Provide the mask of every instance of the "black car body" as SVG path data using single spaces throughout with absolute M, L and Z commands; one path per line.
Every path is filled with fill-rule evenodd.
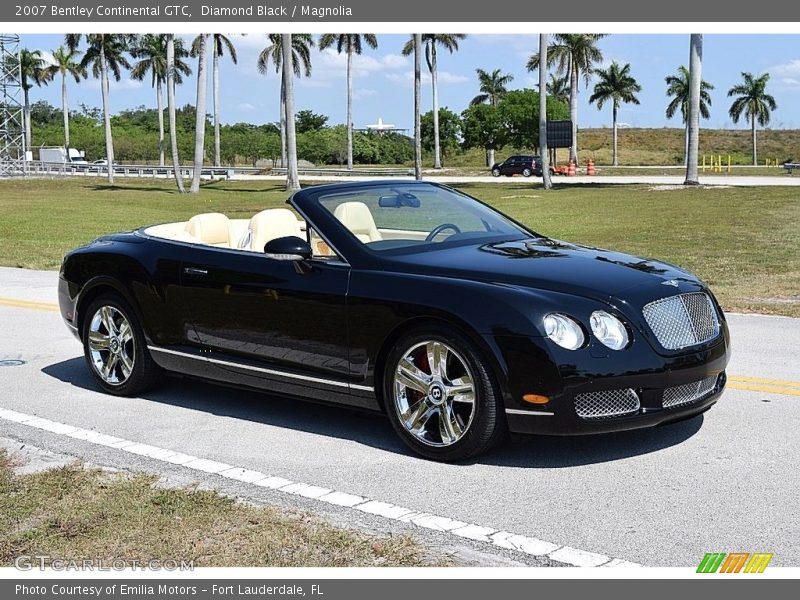
M 670 264 L 545 238 L 495 213 L 504 225 L 483 233 L 459 232 L 439 241 L 441 225 L 413 243 L 390 239 L 391 228 L 351 226 L 359 215 L 350 215 L 347 227 L 324 203 L 378 194 L 373 213 L 405 221 L 419 216 L 414 207 L 447 194 L 484 216 L 492 209 L 449 188 L 421 182 L 366 182 L 305 188 L 287 200 L 304 222 L 305 232 L 268 241 L 265 254 L 189 239 L 178 231 L 153 227 L 103 237 L 66 255 L 61 269 L 59 296 L 62 316 L 85 346 L 87 360 L 97 378 L 112 361 L 108 343 L 125 343 L 122 327 L 141 347 L 129 357 L 150 384 L 161 369 L 225 383 L 393 414 L 393 396 L 400 413 L 409 415 L 413 402 L 430 402 L 446 388 L 449 400 L 473 400 L 469 420 L 455 416 L 456 429 L 487 429 L 465 449 L 447 447 L 453 431 L 425 432 L 421 439 L 405 439 L 418 452 L 437 459 L 458 459 L 487 449 L 505 431 L 541 434 L 587 434 L 647 427 L 688 418 L 707 410 L 723 392 L 730 340 L 724 314 L 710 290 L 695 276 Z M 594 334 L 596 315 L 610 315 L 623 326 L 624 348 L 612 350 Z M 422 367 L 426 388 L 402 387 L 403 364 Z M 98 378 L 100 385 L 111 393 L 136 393 L 143 386 L 110 382 Z M 558 345 L 577 331 L 585 338 L 575 350 Z M 442 359 L 442 372 L 455 368 L 461 375 L 434 377 L 434 362 Z M 457 396 L 459 382 L 472 382 L 472 395 Z M 551 323 L 564 315 L 574 322 L 561 331 Z M 325 256 L 309 255 L 311 243 L 327 250 Z M 96 353 L 90 349 L 92 336 L 104 336 Z M 113 324 L 113 310 L 128 317 Z
M 503 162 L 494 164 L 491 169 L 492 175 L 496 177 L 505 176 L 521 175 L 525 177 L 535 176 L 542 177 L 542 162 L 541 157 L 528 155 L 512 155 Z

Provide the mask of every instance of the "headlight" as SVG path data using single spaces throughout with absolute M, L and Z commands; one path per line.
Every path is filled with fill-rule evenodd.
M 548 337 L 558 345 L 570 350 L 575 350 L 584 345 L 585 337 L 581 326 L 573 319 L 565 315 L 556 313 L 545 315 L 543 322 L 545 331 Z
M 590 325 L 593 333 L 600 342 L 612 350 L 622 350 L 628 345 L 629 339 L 628 333 L 624 324 L 616 317 L 604 311 L 594 311 L 590 318 Z

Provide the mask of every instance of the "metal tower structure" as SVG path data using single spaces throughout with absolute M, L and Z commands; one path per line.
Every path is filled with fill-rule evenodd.
M 21 99 L 22 91 L 19 52 L 20 41 L 19 35 L 0 33 L 0 178 L 26 174 L 27 168 L 24 127 L 23 108 Z

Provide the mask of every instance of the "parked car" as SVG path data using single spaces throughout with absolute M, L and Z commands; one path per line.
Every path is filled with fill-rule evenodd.
M 542 177 L 542 162 L 541 157 L 537 156 L 523 155 L 515 155 L 508 158 L 501 163 L 495 163 L 492 167 L 491 172 L 494 177 L 520 175 L 527 177 L 534 175 L 538 177 Z M 551 175 L 554 171 L 550 168 Z
M 112 395 L 138 395 L 160 383 L 167 372 L 385 413 L 402 440 L 417 453 L 438 460 L 460 460 L 482 453 L 503 439 L 506 433 L 587 434 L 650 427 L 693 417 L 712 407 L 725 388 L 730 339 L 725 316 L 709 288 L 693 274 L 670 264 L 550 239 L 533 231 L 478 200 L 450 188 L 426 182 L 374 181 L 308 187 L 291 195 L 288 208 L 267 209 L 246 220 L 208 212 L 189 219 L 106 236 L 66 254 L 60 271 L 59 302 L 64 321 L 83 344 L 86 364 L 98 386 Z

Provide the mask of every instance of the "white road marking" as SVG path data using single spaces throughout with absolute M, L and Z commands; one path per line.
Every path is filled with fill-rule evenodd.
M 122 451 L 194 470 L 261 487 L 278 490 L 283 493 L 301 496 L 329 504 L 353 509 L 392 520 L 412 524 L 418 527 L 441 532 L 538 557 L 546 557 L 558 562 L 581 567 L 609 566 L 640 566 L 632 562 L 549 542 L 488 527 L 456 520 L 322 487 L 294 481 L 208 459 L 125 439 L 19 412 L 0 408 L 0 419 Z

